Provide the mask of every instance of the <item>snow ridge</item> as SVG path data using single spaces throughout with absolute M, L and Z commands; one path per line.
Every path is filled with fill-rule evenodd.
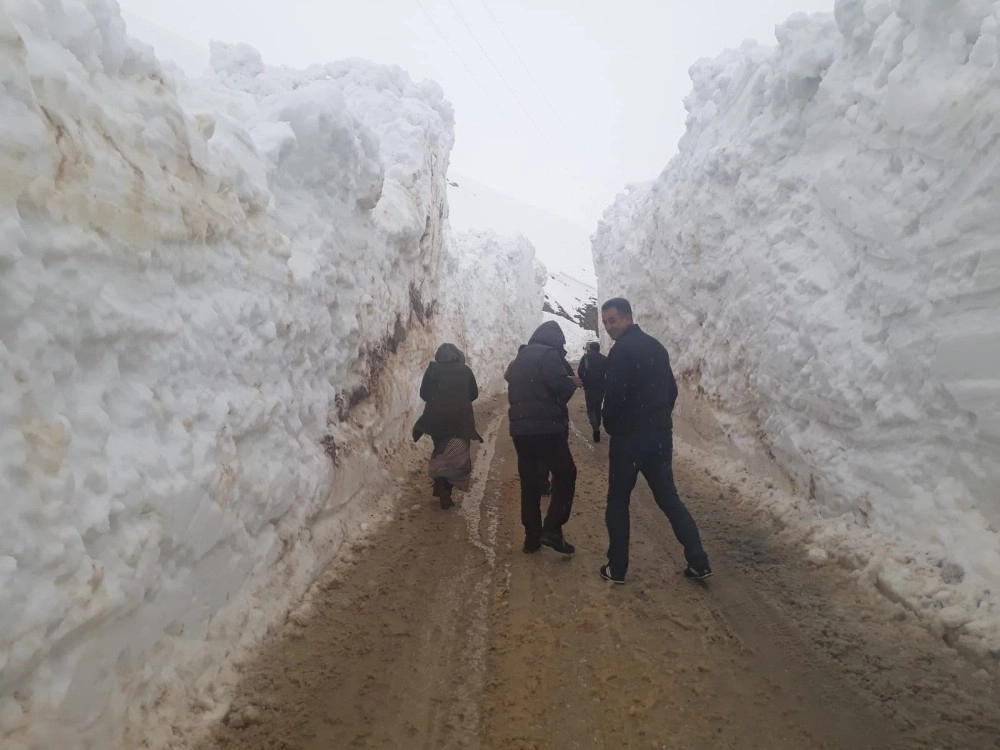
M 0 743 L 4 748 L 162 746 L 223 711 L 235 661 L 269 630 L 362 523 L 380 519 L 392 497 L 386 459 L 409 441 L 421 372 L 442 337 L 446 262 L 460 264 L 445 247 L 446 170 L 454 135 L 452 109 L 434 83 L 414 83 L 401 69 L 354 61 L 294 70 L 268 68 L 251 47 L 213 45 L 211 74 L 196 83 L 163 70 L 148 48 L 128 38 L 114 1 L 0 3 L 0 171 L 0 496 Z M 514 243 L 504 254 L 512 269 L 463 278 L 466 299 L 520 300 L 532 314 L 509 311 L 493 348 L 475 352 L 479 369 L 498 372 L 537 318 L 542 292 L 530 247 Z M 447 336 L 473 338 L 461 324 L 449 321 Z
M 1000 646 L 1000 399 L 1000 255 L 995 239 L 1000 231 L 1000 124 L 997 120 L 1000 20 L 995 2 L 837 0 L 834 14 L 795 15 L 777 29 L 778 47 L 768 50 L 751 43 L 692 66 L 687 126 L 676 156 L 655 182 L 629 188 L 606 212 L 593 241 L 600 291 L 631 296 L 642 325 L 664 339 L 687 386 L 720 404 L 720 415 L 774 457 L 808 494 L 818 534 L 845 559 L 862 566 L 882 590 L 923 614 L 953 642 L 981 651 Z

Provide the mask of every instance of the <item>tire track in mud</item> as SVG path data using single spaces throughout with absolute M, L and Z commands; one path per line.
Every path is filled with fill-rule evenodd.
M 328 750 L 332 748 L 467 748 L 487 750 L 663 748 L 729 750 L 1000 748 L 996 685 L 883 601 L 866 598 L 845 570 L 809 567 L 797 547 L 733 490 L 686 458 L 675 463 L 679 490 L 700 526 L 717 575 L 705 585 L 682 578 L 682 552 L 641 480 L 632 499 L 632 563 L 626 586 L 613 586 L 596 575 L 607 545 L 603 514 L 606 493 L 607 441 L 593 445 L 578 425 L 588 426 L 582 398 L 571 401 L 571 444 L 578 467 L 577 494 L 566 537 L 578 547 L 576 556 L 522 552 L 516 460 L 499 405 L 478 412 L 485 440 L 475 455 L 473 484 L 456 509 L 442 512 L 430 494 L 423 460 L 409 468 L 397 521 L 390 523 L 322 578 L 315 592 L 244 672 L 228 721 L 217 726 L 205 750 Z

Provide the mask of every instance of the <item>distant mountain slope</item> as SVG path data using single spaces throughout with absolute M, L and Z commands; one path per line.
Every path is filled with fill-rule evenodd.
M 593 333 L 596 339 L 598 327 L 597 298 L 595 288 L 561 272 L 550 272 L 544 288 L 545 296 L 543 311 L 552 313 L 573 322 L 582 328 Z

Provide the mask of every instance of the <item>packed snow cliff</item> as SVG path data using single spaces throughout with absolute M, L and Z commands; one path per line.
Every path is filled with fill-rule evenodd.
M 719 404 L 718 419 L 771 454 L 807 496 L 816 544 L 826 547 L 889 595 L 919 612 L 950 641 L 982 653 L 1000 648 L 1000 248 L 1000 87 L 1000 2 L 837 0 L 834 15 L 794 16 L 777 29 L 778 47 L 765 49 L 750 43 L 692 67 L 687 126 L 676 156 L 655 182 L 631 188 L 608 209 L 593 239 L 601 296 L 622 293 L 634 299 L 640 324 L 663 338 L 691 391 Z
M 0 228 L 0 720 L 0 744 L 5 748 L 161 747 L 204 715 L 223 710 L 233 662 L 269 629 L 361 524 L 378 518 L 391 456 L 408 443 L 421 371 L 444 336 L 465 342 L 489 392 L 511 353 L 539 322 L 543 284 L 529 244 L 515 240 L 490 240 L 504 251 L 468 274 L 462 252 L 479 253 L 475 239 L 446 244 L 445 178 L 453 135 L 452 109 L 434 83 L 414 84 L 402 70 L 355 61 L 295 70 L 267 68 L 252 48 L 216 45 L 208 78 L 194 82 L 164 71 L 146 47 L 129 39 L 113 1 L 35 3 L 0 0 Z M 464 327 L 474 300 L 479 338 Z

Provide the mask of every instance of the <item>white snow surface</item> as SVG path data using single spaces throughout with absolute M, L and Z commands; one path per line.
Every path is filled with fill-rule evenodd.
M 565 349 L 567 353 L 567 359 L 572 362 L 579 361 L 588 343 L 597 340 L 596 333 L 584 329 L 563 317 L 549 312 L 542 312 L 542 322 L 555 321 L 560 327 L 566 338 Z
M 538 321 L 542 284 L 530 244 L 496 240 L 504 255 L 469 274 L 460 252 L 483 253 L 474 239 L 445 248 L 445 177 L 453 135 L 452 110 L 434 83 L 414 83 L 400 69 L 353 61 L 295 70 L 268 68 L 250 47 L 215 45 L 211 73 L 197 83 L 163 70 L 147 47 L 128 38 L 114 1 L 0 0 L 0 233 L 0 723 L 0 747 L 13 748 L 168 747 L 199 722 L 222 715 L 236 660 L 271 628 L 360 525 L 385 518 L 392 497 L 386 459 L 409 443 L 421 372 L 444 337 L 469 343 L 478 372 L 497 373 Z
M 596 288 L 565 273 L 557 271 L 550 271 L 545 282 L 545 304 L 548 310 L 569 320 L 574 322 L 581 328 L 585 323 L 588 310 L 593 314 L 597 304 Z M 595 328 L 590 340 L 596 338 L 597 332 Z
M 601 296 L 628 295 L 641 325 L 664 340 L 687 386 L 719 404 L 719 419 L 769 452 L 809 497 L 806 506 L 819 541 L 864 571 L 884 592 L 924 615 L 951 642 L 979 651 L 1000 648 L 1000 380 L 1000 119 L 1000 3 L 984 0 L 837 0 L 833 14 L 795 15 L 778 28 L 776 49 L 748 44 L 692 66 L 687 126 L 676 156 L 653 183 L 632 187 L 609 207 L 592 240 Z
M 451 233 L 447 237 L 445 267 L 446 287 L 442 293 L 441 337 L 454 343 L 465 353 L 467 364 L 474 370 L 480 390 L 491 393 L 505 389 L 503 374 L 507 364 L 516 354 L 518 345 L 525 342 L 532 331 L 540 324 L 546 268 L 536 259 L 533 245 L 523 236 L 501 236 L 491 231 Z

